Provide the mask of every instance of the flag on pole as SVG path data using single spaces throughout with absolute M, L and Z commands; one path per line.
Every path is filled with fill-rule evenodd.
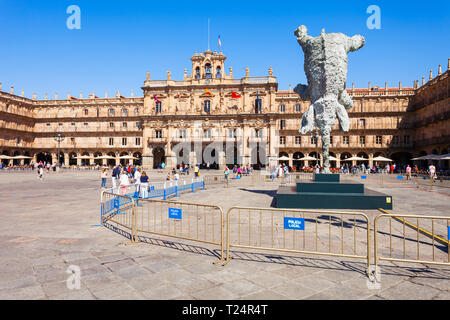
M 212 94 L 209 89 L 205 89 L 205 94 L 207 94 L 212 95 Z
M 219 47 L 221 47 L 221 43 L 220 34 L 218 37 L 218 41 Z
M 155 102 L 161 102 L 156 96 L 156 94 L 154 94 L 153 99 L 157 101 Z
M 231 91 L 232 97 L 233 99 L 238 98 L 242 98 L 240 97 L 242 96 L 237 93 L 232 91 L 232 93 Z

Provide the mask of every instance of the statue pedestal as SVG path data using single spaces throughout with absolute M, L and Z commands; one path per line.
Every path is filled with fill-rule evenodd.
M 362 183 L 348 182 L 340 182 L 340 174 L 315 174 L 314 178 L 314 182 L 299 182 L 294 186 L 280 186 L 276 195 L 277 205 L 278 208 L 294 208 L 317 209 L 376 209 L 380 208 L 389 210 L 392 209 L 392 197 L 369 189 L 366 189 Z M 295 172 L 291 175 L 295 177 Z

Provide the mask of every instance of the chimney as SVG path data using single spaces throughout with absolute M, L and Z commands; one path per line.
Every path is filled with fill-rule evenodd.
M 47 93 L 48 92 L 45 92 L 44 99 L 47 100 L 48 100 Z
M 402 87 L 401 82 L 400 80 L 399 82 L 399 89 L 400 91 Z
M 368 87 L 369 92 L 371 89 L 371 83 L 369 80 Z
M 248 66 L 245 70 L 246 74 L 245 77 L 249 77 L 249 70 Z
M 432 70 L 430 70 L 429 79 L 430 80 L 434 79 L 433 78 L 432 74 Z
M 82 93 L 80 90 L 80 99 L 82 99 L 83 98 Z
M 14 94 L 14 88 L 15 87 L 11 86 L 10 94 Z
M 55 100 L 58 100 L 58 95 L 56 91 L 55 94 Z
M 0 81 L 0 91 L 2 91 L 2 83 Z M 450 63 L 450 58 L 449 61 Z
M 107 91 L 105 91 L 105 98 L 108 98 Z
M 388 84 L 386 80 L 385 85 L 385 91 L 389 90 L 388 89 Z
M 22 88 L 22 91 L 21 96 L 24 97 L 24 90 Z
M 134 97 L 134 92 L 132 88 L 131 93 L 131 97 Z
M 425 83 L 425 77 L 422 77 L 422 87 Z
M 441 64 L 439 64 L 438 73 L 438 75 L 441 75 L 442 73 L 442 69 Z
M 233 78 L 233 74 L 232 67 L 230 67 L 229 70 L 229 74 L 231 78 Z
M 37 94 L 35 93 L 33 93 L 32 99 L 35 100 L 37 100 Z

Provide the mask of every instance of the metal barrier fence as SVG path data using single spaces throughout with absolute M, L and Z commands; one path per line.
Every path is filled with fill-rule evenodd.
M 138 241 L 139 236 L 146 233 L 193 241 L 206 243 L 219 246 L 221 250 L 221 254 L 219 262 L 224 260 L 224 214 L 220 206 L 213 205 L 199 204 L 186 202 L 158 200 L 152 199 L 136 199 L 136 215 L 135 236 Z
M 133 236 L 135 233 L 134 229 L 135 223 L 135 202 L 133 198 L 112 193 L 108 192 L 102 192 L 101 215 L 101 224 L 104 225 L 107 223 L 114 223 L 130 230 L 131 232 L 131 241 L 135 241 Z
M 370 223 L 368 218 L 365 214 L 358 212 L 340 212 L 320 210 L 308 210 L 286 209 L 239 207 L 232 207 L 227 212 L 226 219 L 227 247 L 225 264 L 231 260 L 231 248 L 254 249 L 320 255 L 335 256 L 365 259 L 370 267 Z M 362 249 L 363 253 L 359 253 Z
M 448 240 L 450 235 L 450 217 L 412 215 L 382 214 L 376 217 L 374 221 L 374 253 L 375 267 L 378 267 L 378 262 L 382 260 L 411 263 L 418 263 L 442 265 L 450 266 L 450 241 Z M 385 221 L 389 221 L 381 226 L 380 221 Z
M 210 244 L 220 247 L 220 258 L 217 262 L 228 263 L 232 258 L 233 249 L 238 248 L 245 250 L 262 250 L 306 254 L 363 259 L 367 261 L 369 279 L 373 275 L 370 268 L 371 262 L 371 230 L 370 221 L 365 213 L 321 210 L 236 207 L 230 208 L 225 215 L 220 206 L 185 202 L 135 198 L 104 191 L 102 195 L 101 210 L 101 224 L 112 223 L 130 230 L 130 238 L 132 242 L 142 241 L 146 233 Z M 376 271 L 380 261 L 429 264 L 450 266 L 450 217 L 388 214 L 381 214 L 374 219 L 374 262 Z M 196 181 L 199 185 L 204 181 Z

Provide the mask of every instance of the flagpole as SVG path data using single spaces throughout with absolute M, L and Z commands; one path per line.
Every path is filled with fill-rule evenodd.
M 208 17 L 208 50 L 210 50 L 210 20 Z

